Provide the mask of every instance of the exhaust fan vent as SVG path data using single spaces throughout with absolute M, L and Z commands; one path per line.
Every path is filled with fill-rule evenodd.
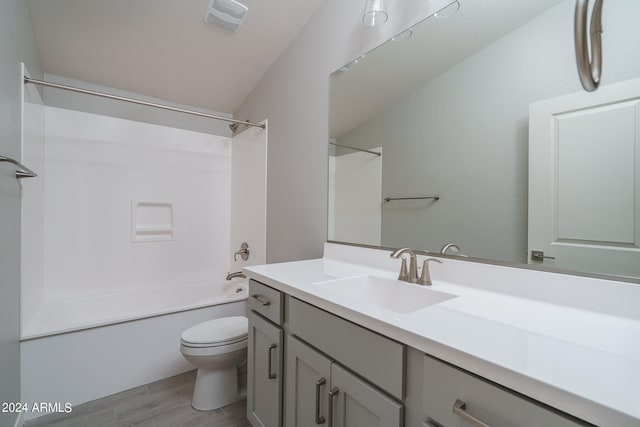
M 212 24 L 233 32 L 238 32 L 248 13 L 248 7 L 234 0 L 210 0 L 209 4 L 206 11 L 204 19 L 207 23 Z

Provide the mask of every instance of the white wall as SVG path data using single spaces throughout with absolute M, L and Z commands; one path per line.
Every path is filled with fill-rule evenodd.
M 79 298 L 139 289 L 181 285 L 205 281 L 221 281 L 226 274 L 228 266 L 230 210 L 231 160 L 230 138 L 51 107 L 46 107 L 45 180 L 42 211 L 26 211 L 24 215 L 28 222 L 43 222 L 43 237 L 26 233 L 24 239 L 40 237 L 44 245 L 42 293 L 40 299 L 46 302 L 60 299 Z M 25 320 L 38 306 L 38 293 L 26 291 L 23 302 Z M 144 206 L 141 219 L 133 209 L 136 202 L 152 203 Z M 173 227 L 173 236 L 164 235 L 161 228 L 168 225 Z M 133 230 L 137 228 L 151 228 L 137 237 Z M 26 269 L 40 269 L 36 258 Z M 159 237 L 158 241 L 137 241 L 141 235 L 143 239 Z M 162 216 L 171 208 L 172 218 Z
M 382 243 L 386 246 L 405 246 L 436 250 L 448 242 L 461 243 L 464 254 L 506 261 L 525 262 L 527 253 L 528 119 L 530 102 L 582 90 L 576 73 L 572 21 L 575 4 L 574 0 L 566 0 L 451 69 L 340 139 L 341 143 L 366 148 L 384 145 L 383 194 L 439 194 L 442 200 L 432 203 L 401 205 L 405 208 L 383 207 Z M 636 54 L 640 31 L 640 4 L 635 0 L 619 0 L 605 5 L 603 42 L 604 58 L 603 85 L 640 76 L 640 56 Z
M 328 115 L 329 73 L 439 9 L 450 1 L 444 0 L 389 0 L 390 19 L 384 26 L 371 28 L 362 25 L 363 0 L 327 0 L 319 8 L 309 22 L 268 71 L 234 115 L 254 122 L 269 118 L 269 138 L 267 194 L 267 261 L 272 262 L 320 257 L 327 237 Z
M 20 400 L 20 353 L 19 340 L 20 298 L 20 205 L 21 192 L 20 185 L 15 178 L 15 168 L 3 162 L 0 166 L 0 273 L 0 362 L 0 402 L 14 402 Z M 2 0 L 0 4 L 0 155 L 20 159 L 21 149 L 20 142 L 22 97 L 21 99 L 22 79 L 21 62 L 25 62 L 35 77 L 41 77 L 42 73 L 27 3 L 22 0 Z M 0 425 L 12 426 L 18 417 L 16 413 L 0 412 Z

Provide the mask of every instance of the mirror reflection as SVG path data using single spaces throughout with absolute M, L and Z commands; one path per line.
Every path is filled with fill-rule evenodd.
M 457 12 L 429 18 L 331 74 L 330 121 L 329 240 L 392 247 L 408 247 L 438 252 L 451 242 L 461 249 L 450 247 L 448 253 L 505 262 L 538 265 L 563 270 L 640 277 L 640 128 L 640 56 L 637 51 L 640 44 L 640 1 L 626 0 L 606 2 L 603 12 L 603 75 L 599 90 L 587 93 L 581 88 L 576 68 L 573 28 L 574 0 L 515 1 L 511 0 L 459 0 Z

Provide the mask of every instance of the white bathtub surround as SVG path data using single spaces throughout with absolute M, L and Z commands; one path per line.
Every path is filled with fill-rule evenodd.
M 120 323 L 68 333 L 27 340 L 21 343 L 22 389 L 22 400 L 29 402 L 69 402 L 76 405 L 194 369 L 179 352 L 181 333 L 192 325 L 212 319 L 246 314 L 246 300 Z M 25 418 L 29 419 L 46 414 L 27 413 Z
M 42 268 L 42 278 L 27 276 L 23 284 L 23 325 L 31 325 L 47 306 L 73 300 L 130 292 L 175 287 L 177 291 L 183 285 L 223 280 L 228 268 L 230 210 L 230 138 L 50 107 L 45 107 L 44 184 L 40 194 L 25 189 L 25 198 L 42 198 L 43 210 L 23 210 L 23 215 L 29 223 L 42 223 L 43 255 L 41 261 L 28 252 L 23 253 L 25 270 Z M 157 232 L 164 224 L 164 213 L 155 206 L 170 210 L 172 240 L 149 239 L 145 231 Z
M 228 272 L 239 271 L 241 266 L 265 263 L 266 130 L 251 128 L 231 138 L 45 106 L 39 102 L 26 103 L 24 134 L 25 160 L 39 166 L 40 177 L 25 184 L 23 218 L 24 232 L 23 237 L 22 334 L 25 338 L 104 324 L 114 321 L 170 312 L 165 296 L 174 293 L 177 311 L 191 304 L 183 299 L 201 284 L 222 282 Z M 248 261 L 229 262 L 243 240 L 250 244 L 251 255 Z M 137 302 L 120 303 L 127 295 Z M 136 309 L 140 299 L 148 302 Z
M 249 267 L 246 273 L 259 281 L 361 325 L 580 418 L 598 425 L 637 426 L 640 421 L 640 396 L 635 390 L 640 378 L 640 285 L 628 283 L 461 261 L 449 258 L 439 258 L 444 264 L 430 264 L 433 290 L 456 296 L 423 309 L 402 314 L 350 296 L 344 292 L 332 292 L 326 281 L 369 275 L 395 280 L 399 270 L 399 261 L 389 258 L 390 251 L 326 243 L 323 259 Z M 397 287 L 415 285 L 397 281 Z
M 231 272 L 240 271 L 243 266 L 257 265 L 266 263 L 266 213 L 267 151 L 268 142 L 267 137 L 268 121 L 263 121 L 267 128 L 263 129 L 255 127 L 248 128 L 232 138 L 231 153 L 231 222 L 230 233 L 231 250 L 228 257 Z M 243 242 L 248 243 L 250 252 L 248 260 L 244 260 L 239 256 L 234 259 L 233 253 L 238 250 Z

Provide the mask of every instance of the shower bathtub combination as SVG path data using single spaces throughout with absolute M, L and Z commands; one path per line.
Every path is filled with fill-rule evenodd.
M 247 280 L 239 277 L 226 281 L 227 274 L 248 265 L 265 263 L 266 124 L 253 124 L 229 119 L 236 127 L 229 138 L 227 125 L 209 133 L 120 118 L 45 105 L 34 85 L 24 84 L 23 89 L 23 160 L 37 173 L 37 177 L 23 182 L 22 237 L 21 355 L 22 401 L 69 403 L 73 406 L 195 369 L 180 353 L 181 332 L 196 324 L 217 318 L 246 315 Z M 232 256 L 242 242 L 250 242 L 250 260 L 234 260 Z M 175 123 L 189 110 L 167 107 L 176 112 Z M 24 420 L 45 414 L 24 413 Z M 147 107 L 164 108 L 160 105 L 144 102 Z M 66 89 L 54 83 L 49 90 Z M 222 117 L 197 113 L 206 119 Z M 91 95 L 105 95 L 90 91 L 78 90 Z M 112 100 L 133 101 L 107 95 Z M 28 83 L 42 83 L 27 78 Z M 240 124 L 249 125 L 237 131 Z

